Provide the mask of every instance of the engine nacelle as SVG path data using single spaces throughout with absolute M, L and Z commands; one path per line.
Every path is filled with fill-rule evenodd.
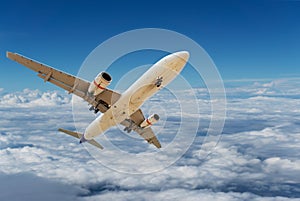
M 145 128 L 149 127 L 153 124 L 157 122 L 159 119 L 159 115 L 155 114 L 153 114 L 146 119 L 140 124 L 140 127 Z
M 90 93 L 93 93 L 94 96 L 96 96 L 102 92 L 110 83 L 112 80 L 111 76 L 107 73 L 106 72 L 102 72 L 100 73 L 99 73 L 90 85 L 88 89 L 89 94 Z

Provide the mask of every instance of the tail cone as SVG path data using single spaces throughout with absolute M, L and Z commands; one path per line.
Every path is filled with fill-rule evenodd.
M 79 142 L 80 144 L 85 142 L 88 141 L 88 140 L 84 138 L 84 133 L 81 137 Z

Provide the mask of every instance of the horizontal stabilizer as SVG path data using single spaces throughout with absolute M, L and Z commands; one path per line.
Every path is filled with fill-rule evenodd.
M 65 129 L 59 128 L 58 131 L 62 132 L 71 136 L 79 139 L 81 138 L 83 134 L 71 131 Z M 103 149 L 103 145 L 102 147 L 97 141 L 93 140 L 88 140 L 87 142 L 92 145 L 100 149 Z

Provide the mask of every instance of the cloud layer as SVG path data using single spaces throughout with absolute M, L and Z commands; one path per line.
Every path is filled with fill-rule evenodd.
M 86 149 L 74 139 L 57 132 L 57 128 L 61 127 L 73 130 L 74 126 L 70 97 L 66 94 L 57 92 L 44 92 L 25 90 L 17 93 L 3 94 L 0 98 L 0 113 L 1 117 L 0 126 L 0 152 L 1 158 L 0 185 L 6 187 L 0 189 L 0 200 L 18 200 L 21 196 L 25 200 L 39 200 L 43 194 L 45 199 L 70 200 L 102 200 L 106 199 L 119 200 L 252 200 L 300 200 L 300 114 L 300 91 L 294 90 L 300 86 L 298 80 L 283 80 L 266 83 L 257 83 L 236 87 L 227 88 L 228 95 L 227 116 L 223 134 L 220 142 L 205 159 L 201 158 L 201 147 L 210 146 L 202 143 L 208 128 L 210 117 L 210 102 L 207 98 L 207 91 L 203 89 L 192 90 L 197 94 L 200 111 L 200 123 L 195 140 L 181 158 L 168 167 L 152 174 L 125 174 L 109 168 L 117 167 L 140 171 L 141 167 L 150 166 L 157 167 L 164 161 L 174 157 L 181 147 L 181 143 L 173 142 L 176 133 L 181 120 L 175 97 L 164 91 L 154 97 L 142 108 L 149 113 L 164 108 L 161 122 L 153 128 L 159 132 L 158 137 L 164 146 L 174 143 L 173 151 L 161 153 L 155 160 L 144 157 L 140 159 L 132 158 L 123 158 L 117 155 L 115 151 L 107 148 L 103 152 L 101 156 L 111 160 L 112 166 L 108 168 L 90 156 Z M 104 145 L 109 140 L 112 144 L 125 152 L 129 152 L 138 156 L 143 156 L 157 151 L 133 134 L 124 135 L 117 127 L 96 139 Z M 94 118 L 93 114 L 82 112 L 82 126 L 89 123 L 90 119 Z M 191 112 L 182 116 L 192 121 L 198 118 L 199 114 Z M 11 189 L 14 185 L 26 187 L 15 194 Z M 182 125 L 185 138 L 189 137 L 189 126 Z M 193 91 L 185 91 L 186 103 Z M 26 193 L 27 197 L 22 196 Z

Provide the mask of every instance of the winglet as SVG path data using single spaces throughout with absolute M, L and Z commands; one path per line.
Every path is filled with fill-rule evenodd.
M 73 137 L 80 139 L 83 135 L 84 134 L 79 133 L 64 129 L 60 128 L 57 130 Z M 100 149 L 104 149 L 102 145 L 100 145 L 97 141 L 93 140 L 88 140 L 87 142 L 92 145 Z

